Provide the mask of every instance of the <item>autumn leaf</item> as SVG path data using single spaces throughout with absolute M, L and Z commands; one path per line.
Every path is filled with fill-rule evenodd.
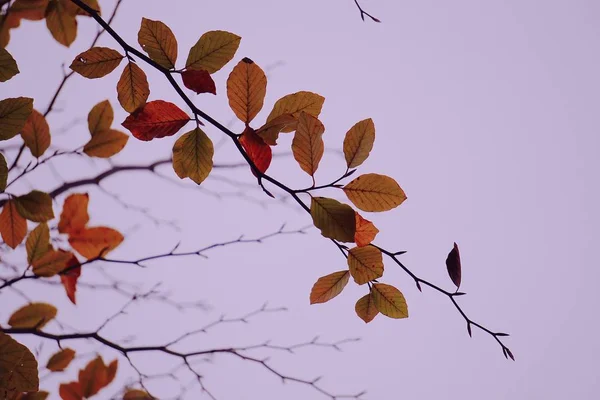
M 15 0 L 10 8 L 9 14 L 23 19 L 35 21 L 41 20 L 45 18 L 45 14 L 47 7 L 48 9 L 49 0 Z
M 353 242 L 356 228 L 355 221 L 355 212 L 350 206 L 343 204 L 333 199 L 322 197 L 312 197 L 310 210 L 314 225 L 321 230 L 321 234 L 326 237 L 344 242 Z
M 375 306 L 379 312 L 391 318 L 399 319 L 408 317 L 408 311 L 405 299 L 402 293 L 394 287 L 390 285 L 380 283 L 372 284 L 371 296 L 372 295 Z
M 182 72 L 182 79 L 184 84 L 188 89 L 193 90 L 196 94 L 207 93 L 211 93 L 216 95 L 216 89 L 215 82 L 207 71 L 203 70 L 198 70 L 188 69 Z
M 95 79 L 106 76 L 116 68 L 124 57 L 117 51 L 110 48 L 102 47 L 94 47 L 76 56 L 70 67 L 74 71 L 87 78 L 91 79 Z
M 348 168 L 355 168 L 362 164 L 368 157 L 371 150 L 372 150 L 375 138 L 375 127 L 373 121 L 369 118 L 356 123 L 346 134 L 343 146 L 344 153 Z
M 257 168 L 261 173 L 265 173 L 269 167 L 272 160 L 272 150 L 256 133 L 252 128 L 246 127 L 239 140 L 242 146 L 252 161 L 253 161 Z M 252 170 L 253 174 L 257 174 Z
M 76 355 L 75 351 L 69 348 L 65 348 L 52 355 L 47 363 L 46 368 L 53 372 L 64 371 L 69 365 Z
M 461 282 L 461 265 L 460 254 L 458 246 L 455 242 L 453 248 L 449 253 L 446 260 L 446 264 L 448 273 L 453 283 L 457 286 L 457 291 L 460 286 Z
M 88 126 L 91 136 L 94 136 L 97 132 L 109 130 L 114 118 L 114 112 L 112 106 L 108 100 L 104 100 L 94 106 L 91 110 L 88 115 Z
M 362 217 L 359 213 L 355 212 L 356 227 L 355 236 L 355 242 L 358 247 L 366 246 L 372 242 L 375 238 L 379 231 L 372 222 L 367 220 Z
M 346 271 L 339 271 L 319 278 L 315 284 L 314 284 L 310 294 L 310 304 L 324 303 L 339 295 L 347 284 L 350 276 L 349 271 L 345 270 Z
M 26 97 L 20 97 L 16 98 L 8 98 L 0 101 L 0 141 L 10 139 L 19 133 L 23 128 L 33 109 L 33 99 Z
M 88 398 L 96 394 L 108 384 L 108 370 L 101 357 L 99 356 L 88 363 L 84 369 L 80 370 L 79 375 L 79 380 L 82 390 L 83 397 Z
M 14 250 L 23 240 L 27 233 L 27 221 L 19 214 L 14 200 L 10 200 L 6 202 L 0 215 L 0 233 L 5 243 Z
M 370 292 L 358 300 L 355 306 L 355 311 L 358 316 L 366 323 L 370 322 L 380 313 L 375 306 L 373 298 Z
M 293 156 L 299 164 L 302 170 L 303 170 L 313 177 L 318 167 L 324 152 L 324 143 L 322 137 L 325 129 L 322 123 L 315 117 L 303 111 L 299 114 L 297 127 L 292 144 L 292 148 Z
M 144 51 L 148 54 L 151 59 L 161 66 L 169 70 L 174 68 L 177 58 L 178 53 L 177 40 L 170 28 L 162 22 L 148 19 L 142 18 L 141 26 L 138 35 L 138 42 Z
M 253 120 L 263 107 L 264 99 L 266 95 L 267 79 L 263 70 L 249 58 L 243 58 L 234 68 L 230 74 L 227 81 L 227 94 L 230 107 L 238 118 L 243 122 L 248 124 Z
M 50 242 L 50 233 L 48 225 L 44 222 L 39 224 L 34 230 L 30 232 L 26 242 L 27 260 L 30 265 L 37 260 L 47 253 L 49 248 Z
M 26 329 L 30 328 L 41 329 L 49 322 L 56 317 L 57 309 L 52 305 L 45 303 L 31 303 L 22 307 L 12 314 L 8 322 L 9 325 L 14 328 L 22 328 Z
M 56 0 L 50 2 L 45 12 L 46 26 L 56 41 L 65 46 L 68 47 L 73 43 L 77 35 L 77 22 L 75 14 L 68 9 L 67 10 L 66 1 Z
M 38 190 L 34 190 L 25 195 L 19 196 L 15 200 L 16 207 L 20 215 L 28 220 L 35 222 L 45 222 L 54 218 L 54 216 L 51 197 L 46 193 Z
M 8 51 L 3 48 L 0 48 L 0 82 L 4 82 L 9 80 L 20 72 L 16 62 L 12 56 Z
M 105 256 L 109 252 L 115 249 L 124 239 L 122 234 L 113 229 L 105 227 L 94 227 L 92 228 L 85 228 L 78 231 L 70 232 L 69 239 L 69 243 L 72 247 L 75 250 L 84 257 L 88 259 Z
M 146 392 L 142 390 L 134 389 L 130 389 L 123 395 L 123 400 L 152 400 L 155 399 Z
M 241 37 L 229 32 L 216 30 L 207 32 L 203 34 L 194 46 L 190 50 L 186 63 L 186 69 L 205 70 L 211 74 L 216 72 L 228 63 L 234 56 L 240 44 Z
M 8 174 L 8 166 L 5 158 L 3 154 L 1 152 L 0 154 L 0 193 L 4 192 L 6 188 L 7 184 Z
M 33 109 L 21 132 L 21 136 L 25 144 L 29 149 L 32 155 L 37 158 L 41 157 L 51 144 L 51 139 L 49 126 L 44 116 L 36 110 Z
M 69 383 L 61 384 L 59 387 L 59 394 L 62 400 L 83 400 L 83 393 L 81 385 L 79 382 L 71 382 Z
M 150 94 L 150 90 L 146 75 L 142 69 L 135 63 L 129 62 L 125 67 L 117 84 L 117 95 L 119 102 L 125 111 L 131 113 L 145 104 Z
M 372 212 L 388 211 L 402 204 L 406 199 L 406 195 L 395 180 L 387 176 L 378 174 L 371 173 L 359 176 L 345 186 L 343 189 L 347 196 L 354 205 L 363 211 Z
M 277 117 L 284 114 L 291 114 L 296 118 L 298 118 L 300 112 L 303 111 L 315 117 L 318 117 L 320 113 L 325 100 L 325 98 L 315 93 L 304 91 L 300 91 L 283 97 L 277 101 L 267 119 L 267 122 L 271 122 Z M 281 130 L 283 132 L 291 132 L 293 129 L 289 126 Z
M 72 260 L 73 253 L 64 250 L 60 250 L 49 249 L 44 255 L 32 262 L 33 272 L 36 276 L 45 277 L 51 277 L 59 273 L 68 267 L 68 263 Z
M 110 384 L 114 379 L 116 376 L 117 371 L 118 367 L 118 359 L 114 359 L 107 367 L 107 378 L 106 385 Z
M 379 278 L 383 275 L 384 268 L 381 250 L 371 246 L 367 246 L 365 247 L 358 247 L 351 249 L 348 253 L 347 261 L 348 263 L 350 273 L 357 284 L 361 285 L 373 280 Z
M 126 134 L 117 130 L 110 129 L 105 131 L 101 131 L 95 134 L 86 144 L 83 149 L 84 153 L 91 157 L 108 158 L 113 156 L 120 152 L 124 148 L 127 143 L 129 136 Z
M 213 162 L 214 148 L 211 140 L 200 128 L 196 128 L 180 137 L 175 143 L 173 149 L 173 166 L 176 173 L 181 179 L 188 177 L 198 184 L 202 183 L 209 175 L 213 166 Z
M 79 262 L 75 255 L 71 254 L 71 258 L 67 262 L 65 269 L 65 272 L 61 272 L 60 275 L 61 282 L 70 301 L 74 304 L 76 304 L 76 298 L 77 282 L 81 274 L 81 266 L 79 266 Z
M 49 397 L 49 392 L 45 391 L 39 391 L 37 392 L 32 392 L 24 393 L 15 400 L 45 400 Z
M 133 136 L 140 140 L 145 141 L 174 135 L 190 120 L 189 116 L 173 103 L 160 100 L 156 100 L 147 103 L 128 116 L 122 125 L 132 132 Z
M 0 393 L 13 390 L 20 392 L 34 392 L 39 390 L 38 365 L 34 356 L 27 347 L 19 343 L 7 334 L 0 332 L 0 371 L 3 371 L 0 375 Z
M 88 209 L 89 197 L 88 193 L 76 193 L 68 196 L 63 203 L 63 208 L 58 225 L 58 229 L 59 233 L 69 233 L 78 231 L 83 229 L 89 221 Z
M 277 145 L 277 140 L 279 136 L 279 133 L 288 128 L 291 131 L 295 130 L 297 126 L 297 118 L 292 114 L 283 114 L 266 123 L 255 132 L 268 144 L 272 146 Z

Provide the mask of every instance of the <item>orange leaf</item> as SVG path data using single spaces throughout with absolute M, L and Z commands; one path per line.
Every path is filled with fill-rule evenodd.
M 27 221 L 17 212 L 17 208 L 14 200 L 8 200 L 5 204 L 1 214 L 0 212 L 0 233 L 5 243 L 10 247 L 14 249 L 23 241 L 27 233 Z
M 79 375 L 79 383 L 81 386 L 83 397 L 90 397 L 96 394 L 108 384 L 108 370 L 101 357 L 99 356 L 88 363 L 84 369 L 80 370 Z
M 371 243 L 375 238 L 379 231 L 372 222 L 367 220 L 362 217 L 359 213 L 355 212 L 356 226 L 355 238 L 355 242 L 358 247 L 362 247 L 367 245 Z
M 344 271 L 339 271 L 319 278 L 312 288 L 310 295 L 310 304 L 324 303 L 340 294 L 349 281 L 350 272 L 346 270 Z
M 299 116 L 298 122 L 292 145 L 293 156 L 299 164 L 301 168 L 311 176 L 314 176 L 324 152 L 324 143 L 322 137 L 325 129 L 322 123 L 315 117 L 302 111 Z
M 114 118 L 114 112 L 112 106 L 108 100 L 104 100 L 93 107 L 90 111 L 88 115 L 88 126 L 90 133 L 92 137 L 98 132 L 102 131 L 109 130 Z
M 136 138 L 143 141 L 148 141 L 156 138 L 160 138 L 174 135 L 190 120 L 189 116 L 173 103 L 160 100 L 156 100 L 148 103 L 138 109 L 128 116 L 122 124 L 125 128 L 129 129 Z
M 94 47 L 76 56 L 70 67 L 74 71 L 87 78 L 94 79 L 104 77 L 114 70 L 120 63 L 124 56 L 114 49 L 103 47 Z
M 375 306 L 371 292 L 358 300 L 355 306 L 355 310 L 357 314 L 365 323 L 369 323 L 371 321 L 376 317 L 379 312 Z
M 372 287 L 371 293 L 375 307 L 383 314 L 391 318 L 399 319 L 408 317 L 408 311 L 406 301 L 402 293 L 396 288 L 390 285 L 379 283 L 375 283 Z
M 122 242 L 124 238 L 121 233 L 113 229 L 106 227 L 94 227 L 92 228 L 87 228 L 74 232 L 70 232 L 69 242 L 73 249 L 75 250 L 84 257 L 88 259 L 104 256 L 109 252 L 117 247 Z
M 61 384 L 59 388 L 59 394 L 62 400 L 83 400 L 83 395 L 82 388 L 79 382 L 71 382 L 69 383 Z
M 356 123 L 346 134 L 343 146 L 344 153 L 348 168 L 354 168 L 362 164 L 368 157 L 371 150 L 372 150 L 375 138 L 375 126 L 371 118 Z
M 81 266 L 77 266 L 65 272 L 60 274 L 61 283 L 65 289 L 67 296 L 73 304 L 76 304 L 76 298 L 77 282 L 81 274 Z M 78 265 L 80 264 L 76 257 L 73 254 L 72 257 L 67 261 L 65 269 Z
M 68 10 L 65 1 L 56 0 L 50 2 L 45 12 L 46 22 L 46 26 L 56 41 L 67 47 L 69 47 L 75 39 L 77 35 L 77 21 L 75 15 Z
M 277 140 L 281 132 L 285 130 L 289 130 L 291 131 L 296 129 L 298 120 L 294 115 L 289 113 L 287 114 L 283 114 L 266 123 L 260 128 L 256 131 L 259 136 L 268 144 L 272 146 L 277 145 Z
M 182 77 L 184 85 L 189 89 L 192 90 L 198 94 L 205 93 L 211 93 L 216 95 L 216 88 L 215 83 L 210 75 L 207 71 L 203 70 L 193 70 L 189 69 L 182 72 Z
M 37 158 L 43 155 L 50 145 L 51 141 L 49 126 L 44 116 L 36 110 L 33 109 L 21 132 L 21 136 L 23 139 L 25 144 L 29 149 L 32 155 Z
M 248 124 L 253 120 L 263 107 L 267 84 L 267 79 L 264 71 L 249 58 L 244 58 L 236 65 L 230 74 L 227 83 L 227 94 L 230 107 L 241 121 Z
M 366 247 L 356 247 L 351 249 L 348 253 L 347 260 L 350 272 L 357 284 L 361 285 L 373 280 L 379 278 L 383 275 L 384 268 L 381 251 L 375 247 L 370 246 Z
M 272 151 L 269 145 L 264 142 L 262 138 L 257 135 L 254 129 L 247 127 L 242 134 L 241 138 L 239 139 L 240 143 L 252 161 L 253 161 L 257 168 L 261 173 L 265 173 L 269 167 L 272 159 Z M 256 175 L 254 170 L 251 171 Z
M 72 194 L 67 197 L 64 202 L 63 207 L 58 226 L 59 233 L 69 233 L 79 231 L 85 227 L 89 220 L 88 210 L 89 196 L 87 193 L 79 193 L 75 194 Z
M 107 378 L 106 385 L 110 384 L 114 379 L 116 376 L 117 371 L 118 367 L 118 359 L 115 359 L 108 365 L 107 370 Z
M 112 157 L 121 151 L 128 142 L 129 136 L 122 132 L 112 129 L 101 131 L 94 135 L 85 145 L 83 149 L 84 153 L 91 157 L 106 158 Z
M 49 249 L 44 255 L 32 262 L 33 272 L 36 276 L 47 277 L 51 277 L 59 273 L 69 266 L 69 262 L 72 262 L 73 253 L 63 250 L 57 250 Z
M 407 198 L 404 192 L 395 180 L 387 176 L 373 173 L 370 173 L 359 176 L 345 186 L 343 190 L 347 196 L 355 206 L 364 211 L 371 212 L 379 212 L 391 210 L 404 202 Z
M 69 348 L 64 349 L 52 355 L 48 362 L 46 366 L 47 369 L 54 372 L 60 371 L 64 371 L 69 365 L 75 356 L 75 351 Z
M 297 118 L 300 112 L 303 111 L 318 118 L 325 100 L 325 98 L 315 93 L 304 91 L 300 91 L 283 97 L 276 102 L 271 112 L 267 118 L 267 122 L 271 122 L 277 117 L 283 114 L 292 114 Z M 282 130 L 282 132 L 291 132 L 294 128 L 289 126 Z
M 456 285 L 457 289 L 460 287 L 461 281 L 461 263 L 459 249 L 455 242 L 453 248 L 448 255 L 446 261 L 447 270 L 452 282 Z

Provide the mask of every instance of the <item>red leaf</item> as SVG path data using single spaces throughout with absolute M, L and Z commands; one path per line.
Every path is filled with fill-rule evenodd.
M 269 145 L 266 144 L 261 137 L 257 135 L 254 129 L 247 127 L 242 134 L 240 139 L 240 143 L 250 158 L 261 173 L 265 173 L 270 165 L 272 158 L 272 151 Z M 254 170 L 252 170 L 253 174 L 256 176 Z
M 81 386 L 79 382 L 72 382 L 68 383 L 60 384 L 59 390 L 59 394 L 62 400 L 79 400 L 83 399 L 83 394 Z
M 142 141 L 148 141 L 157 138 L 175 135 L 190 119 L 188 115 L 177 106 L 172 103 L 160 100 L 156 100 L 147 103 L 128 116 L 122 125 L 132 132 L 133 136 Z
M 355 242 L 358 247 L 366 246 L 372 242 L 379 231 L 372 222 L 363 218 L 359 213 L 355 212 L 356 229 L 355 232 Z
M 216 95 L 216 88 L 215 83 L 210 75 L 207 71 L 203 70 L 186 70 L 182 72 L 182 77 L 184 85 L 189 89 L 192 90 L 198 94 L 203 93 L 211 93 Z
M 454 243 L 454 247 L 450 252 L 446 260 L 446 264 L 449 276 L 455 285 L 459 288 L 461 283 L 461 263 L 459 251 L 458 247 L 456 243 Z
M 60 275 L 61 281 L 65 289 L 67 295 L 73 304 L 76 304 L 76 296 L 75 298 L 76 290 L 76 285 L 79 278 L 81 274 L 81 268 L 82 267 L 78 266 Z M 73 255 L 71 259 L 67 263 L 67 268 L 72 267 L 79 264 L 78 259 Z

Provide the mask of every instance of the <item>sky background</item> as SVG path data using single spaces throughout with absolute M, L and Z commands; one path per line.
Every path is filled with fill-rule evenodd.
M 419 294 L 410 278 L 388 261 L 384 280 L 403 290 L 411 318 L 393 321 L 380 315 L 368 326 L 354 315 L 354 304 L 367 290 L 351 282 L 340 296 L 324 305 L 309 306 L 308 295 L 316 278 L 346 267 L 338 251 L 313 228 L 307 235 L 276 237 L 260 245 L 241 245 L 213 251 L 209 260 L 195 258 L 161 261 L 144 270 L 112 265 L 105 269 L 122 281 L 138 282 L 148 287 L 159 281 L 181 301 L 204 301 L 212 310 L 178 313 L 159 303 L 142 303 L 104 332 L 115 339 L 135 334 L 139 344 L 162 343 L 225 314 L 236 317 L 264 304 L 289 307 L 288 313 L 261 315 L 245 326 L 224 326 L 186 343 L 189 348 L 259 343 L 267 339 L 283 345 L 308 341 L 318 334 L 325 342 L 360 336 L 361 342 L 346 344 L 342 353 L 323 348 L 299 350 L 296 355 L 272 354 L 271 362 L 285 374 L 306 378 L 323 375 L 322 386 L 335 393 L 367 392 L 364 399 L 565 399 L 596 399 L 600 394 L 600 326 L 596 320 L 599 305 L 597 248 L 600 222 L 599 202 L 600 54 L 600 3 L 592 0 L 420 1 L 363 0 L 364 8 L 382 20 L 381 24 L 362 22 L 352 0 L 254 1 L 125 1 L 113 25 L 128 43 L 136 44 L 141 17 L 161 20 L 171 27 L 179 42 L 179 65 L 183 65 L 189 49 L 206 30 L 229 30 L 244 38 L 233 62 L 214 75 L 218 94 L 193 97 L 199 107 L 226 124 L 232 120 L 225 93 L 225 81 L 234 64 L 248 56 L 269 72 L 268 95 L 257 123 L 263 122 L 277 99 L 289 93 L 309 89 L 326 97 L 321 119 L 326 127 L 324 138 L 327 149 L 340 149 L 346 131 L 356 122 L 371 116 L 378 132 L 374 149 L 358 173 L 376 172 L 394 177 L 407 193 L 408 200 L 393 212 L 364 215 L 381 229 L 376 243 L 392 251 L 408 250 L 401 260 L 418 275 L 451 290 L 444 259 L 456 241 L 461 249 L 463 273 L 461 304 L 470 317 L 491 329 L 511 333 L 506 340 L 517 362 L 506 361 L 494 339 L 475 328 L 470 339 L 464 321 L 445 296 L 426 289 Z M 127 202 L 150 208 L 156 217 L 177 221 L 182 231 L 155 225 L 139 213 L 125 210 L 107 194 L 89 187 L 91 224 L 114 226 L 126 233 L 126 241 L 112 256 L 124 259 L 167 251 L 179 240 L 189 250 L 244 235 L 254 237 L 276 231 L 284 221 L 290 230 L 311 224 L 308 216 L 289 204 L 270 200 L 254 189 L 212 179 L 201 187 L 218 193 L 246 192 L 262 204 L 232 196 L 216 197 L 187 183 L 187 189 L 147 173 L 116 176 L 103 186 Z M 61 67 L 87 48 L 97 28 L 91 20 L 81 18 L 78 38 L 68 50 L 51 39 L 43 22 L 24 22 L 8 46 L 22 73 L 1 87 L 2 98 L 20 95 L 34 96 L 36 109 L 44 110 L 62 75 Z M 261 368 L 224 356 L 198 368 L 218 399 L 324 399 L 311 388 L 281 382 Z M 121 69 L 95 82 L 75 75 L 56 104 L 59 110 L 48 117 L 55 145 L 73 149 L 87 142 L 86 114 L 95 103 L 109 98 L 116 112 L 115 127 L 126 117 L 116 101 L 115 87 Z M 62 292 L 31 283 L 22 287 L 35 299 L 58 305 L 60 321 L 82 330 L 91 329 L 122 306 L 124 297 L 80 288 L 77 307 L 70 304 Z M 114 163 L 145 163 L 168 156 L 177 136 L 142 144 L 133 138 Z M 55 169 L 67 180 L 106 169 L 106 161 L 84 161 L 76 157 L 56 160 Z M 273 160 L 271 175 L 297 188 L 311 183 L 290 157 Z M 184 106 L 162 76 L 144 66 L 151 86 L 150 100 L 163 99 Z M 344 172 L 344 159 L 329 151 L 321 164 L 317 182 L 327 183 Z M 3 295 L 1 315 L 3 322 L 25 300 L 15 295 Z M 37 188 L 52 189 L 59 183 L 49 171 L 42 171 L 29 181 Z M 256 180 L 245 169 L 213 171 L 252 186 Z M 229 142 L 218 150 L 215 162 L 235 162 L 241 160 Z M 160 371 L 172 364 L 161 357 L 138 358 L 149 371 Z M 167 380 L 150 384 L 160 398 L 172 393 Z M 75 378 L 74 370 L 54 380 L 43 381 L 42 388 Z M 101 348 L 74 342 L 69 346 L 87 352 Z M 280 141 L 277 152 L 289 151 L 291 135 Z M 223 134 L 209 126 L 205 130 L 217 143 Z M 98 273 L 84 271 L 83 281 L 103 279 Z M 106 16 L 115 2 L 100 0 Z M 99 44 L 119 49 L 107 35 Z M 175 175 L 168 165 L 160 171 L 171 179 Z M 45 355 L 56 351 L 54 343 L 46 343 Z M 121 380 L 130 373 L 122 359 Z M 116 385 L 99 396 L 116 393 Z M 59 198 L 54 212 L 59 213 L 63 198 Z M 67 135 L 56 133 L 70 125 Z M 110 360 L 116 353 L 103 351 Z

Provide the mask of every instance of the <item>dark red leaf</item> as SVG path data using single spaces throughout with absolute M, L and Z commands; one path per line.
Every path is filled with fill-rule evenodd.
M 240 139 L 240 143 L 252 161 L 253 161 L 257 168 L 261 173 L 265 173 L 270 165 L 272 158 L 272 151 L 270 146 L 265 143 L 261 137 L 257 135 L 254 129 L 247 127 L 242 134 Z M 253 169 L 252 172 L 256 175 Z
M 67 295 L 70 300 L 73 304 L 76 304 L 76 285 L 79 278 L 81 274 L 81 267 L 79 266 L 79 262 L 75 256 L 73 255 L 71 259 L 67 263 L 67 267 L 68 271 L 60 274 L 61 281 L 65 289 Z M 77 267 L 70 269 L 69 268 L 74 266 L 77 265 Z
M 461 263 L 459 251 L 458 247 L 456 243 L 454 243 L 454 247 L 450 252 L 446 260 L 446 264 L 449 276 L 455 285 L 459 288 L 461 283 Z
M 128 116 L 122 125 L 132 132 L 133 136 L 140 140 L 147 141 L 154 139 L 173 135 L 179 131 L 190 119 L 188 115 L 177 106 L 172 103 L 160 100 L 156 100 L 147 103 Z
M 216 88 L 215 83 L 210 75 L 207 71 L 203 70 L 186 70 L 182 72 L 182 77 L 184 85 L 189 89 L 192 90 L 198 94 L 203 93 L 211 93 L 216 95 Z

